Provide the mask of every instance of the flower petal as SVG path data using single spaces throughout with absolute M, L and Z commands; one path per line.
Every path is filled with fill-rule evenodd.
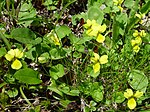
M 8 55 L 9 54 L 13 56 L 15 56 L 15 52 L 14 49 L 12 49 L 8 51 Z
M 23 52 L 22 52 L 18 49 L 14 49 L 15 55 L 15 57 L 20 58 L 24 57 L 23 56 Z
M 131 98 L 129 99 L 127 104 L 130 109 L 134 109 L 136 106 L 136 102 L 134 98 Z
M 97 42 L 102 43 L 104 42 L 105 38 L 106 37 L 100 34 L 98 34 L 98 36 L 96 40 Z
M 134 37 L 136 37 L 140 34 L 139 33 L 136 29 L 135 32 L 133 34 Z
M 107 24 L 103 24 L 102 27 L 100 24 L 99 31 L 101 33 L 105 32 L 107 26 L 105 25 Z
M 94 53 L 94 56 L 96 60 L 99 60 L 100 56 L 98 55 L 100 54 Z
M 143 29 L 140 33 L 141 38 L 142 37 L 145 37 L 146 35 L 145 31 Z
M 93 65 L 94 73 L 97 73 L 100 69 L 100 63 L 98 62 Z
M 138 98 L 142 96 L 143 94 L 143 92 L 137 91 L 136 92 L 134 95 L 134 97 Z
M 6 54 L 5 57 L 8 61 L 11 61 L 14 57 L 14 56 L 10 54 Z
M 100 64 L 104 64 L 108 62 L 108 56 L 106 55 L 104 55 L 100 57 Z
M 133 96 L 133 92 L 132 89 L 126 89 L 126 92 L 124 92 L 124 97 L 128 99 L 129 98 L 132 96 Z
M 13 69 L 17 69 L 16 70 L 21 68 L 22 66 L 21 62 L 20 61 L 16 59 L 12 64 L 11 66 Z
M 140 49 L 141 48 L 137 45 L 133 47 L 133 51 L 137 53 L 138 53 Z

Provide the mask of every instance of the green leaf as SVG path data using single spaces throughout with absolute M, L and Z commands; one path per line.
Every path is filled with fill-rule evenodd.
M 50 71 L 48 72 L 50 72 L 50 76 L 54 79 L 56 80 L 61 77 L 64 76 L 64 66 L 60 64 L 58 64 L 56 65 L 51 67 Z
M 1 48 L 0 49 L 0 57 L 4 56 L 7 52 L 5 48 L 3 47 Z
M 48 89 L 52 91 L 53 91 L 61 96 L 63 96 L 63 94 L 58 88 L 54 80 L 52 80 L 51 83 L 47 88 Z
M 103 13 L 100 9 L 100 8 L 93 6 L 89 8 L 88 13 L 88 18 L 91 20 L 98 20 L 98 23 L 101 24 L 104 18 L 104 14 Z
M 7 91 L 6 92 L 10 98 L 15 97 L 18 95 L 18 90 L 16 88 L 12 88 L 14 89 L 11 89 Z
M 98 90 L 94 90 L 91 94 L 92 98 L 97 102 L 98 102 L 102 101 L 103 97 L 103 91 L 100 89 L 96 89 Z M 104 88 L 102 86 L 99 88 Z
M 125 0 L 124 4 L 127 8 L 132 9 L 135 1 L 131 0 Z
M 57 36 L 60 38 L 60 39 L 66 37 L 64 36 L 69 36 L 70 32 L 71 34 L 71 30 L 68 26 L 64 25 L 61 25 L 63 26 L 58 26 L 55 31 L 56 31 Z
M 132 70 L 129 74 L 129 76 L 128 81 L 130 85 L 133 89 L 145 92 L 147 88 L 148 84 L 148 79 L 145 74 L 141 71 L 137 70 Z
M 40 63 L 44 63 L 48 62 L 48 61 L 50 57 L 49 58 L 49 53 L 45 52 L 46 53 L 41 54 L 39 58 L 38 56 L 38 62 Z
M 24 3 L 23 6 L 22 4 L 18 15 L 18 22 L 19 20 L 18 24 L 21 24 L 25 26 L 26 27 L 30 25 L 32 23 L 34 19 L 32 18 L 35 18 L 36 14 L 36 11 L 33 6 L 31 2 L 27 3 Z
M 94 73 L 94 71 L 92 67 L 88 66 L 87 69 L 88 74 L 92 77 L 96 78 L 99 74 L 99 72 Z
M 118 103 L 122 103 L 125 99 L 124 94 L 121 92 L 115 92 L 113 95 L 114 102 Z
M 39 41 L 38 37 L 36 40 L 36 36 L 30 29 L 26 28 L 17 28 L 13 30 L 12 29 L 11 35 L 14 39 L 22 43 L 27 44 L 31 44 L 36 45 L 36 44 L 41 42 L 41 38 Z
M 50 53 L 51 57 L 51 59 L 55 60 L 64 58 L 66 55 L 66 51 L 64 49 L 60 49 L 55 48 L 51 49 L 49 53 Z
M 14 75 L 15 78 L 21 82 L 28 84 L 39 84 L 43 81 L 39 79 L 39 73 L 38 72 L 33 70 L 29 68 L 24 68 L 26 69 L 21 69 L 17 71 Z

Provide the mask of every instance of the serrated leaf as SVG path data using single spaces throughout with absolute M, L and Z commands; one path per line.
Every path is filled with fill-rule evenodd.
M 39 79 L 39 73 L 38 72 L 33 70 L 29 68 L 24 68 L 26 69 L 21 69 L 17 71 L 14 75 L 14 77 L 18 80 L 23 83 L 30 84 L 39 84 L 43 81 Z
M 145 74 L 141 71 L 137 70 L 132 70 L 130 74 L 129 72 L 129 76 L 128 81 L 130 85 L 133 89 L 145 92 L 147 88 L 148 84 L 148 79 Z

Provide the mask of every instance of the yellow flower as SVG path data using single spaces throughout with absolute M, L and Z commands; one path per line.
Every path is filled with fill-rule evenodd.
M 121 6 L 120 6 L 117 7 L 119 8 L 122 13 L 123 9 Z
M 17 58 L 11 65 L 12 68 L 18 70 L 16 69 L 20 69 L 22 66 L 22 64 Z
M 105 40 L 105 36 L 101 35 L 103 34 L 98 34 L 96 41 L 100 43 L 103 43 Z
M 97 21 L 93 20 L 92 21 L 88 19 L 86 24 L 84 24 L 84 27 L 87 29 L 93 25 L 97 23 L 95 22 Z
M 146 14 L 142 14 L 140 13 L 141 14 L 136 14 L 134 15 L 140 19 L 142 19 L 145 15 Z
M 141 38 L 142 37 L 145 37 L 146 35 L 145 31 L 143 29 L 140 33 Z
M 13 61 L 11 67 L 14 69 L 20 69 L 22 66 L 21 62 L 16 58 L 22 58 L 23 56 L 23 52 L 22 52 L 18 49 L 11 49 L 10 52 L 9 50 L 5 56 L 5 58 L 9 61 Z
M 59 40 L 55 32 L 53 30 L 46 36 L 48 37 L 52 40 L 54 44 L 60 46 L 61 45 Z
M 94 53 L 94 57 L 91 57 L 91 62 L 95 63 L 93 65 L 94 74 L 95 73 L 97 73 L 100 69 L 100 64 L 104 64 L 108 62 L 108 56 L 106 55 L 102 55 L 101 57 L 96 53 Z
M 128 99 L 128 103 L 127 104 L 130 109 L 134 109 L 136 107 L 136 103 L 135 98 L 138 98 L 142 96 L 143 94 L 143 92 L 137 91 L 136 92 L 134 95 L 132 89 L 127 89 L 125 93 L 124 91 L 124 97 Z
M 137 53 L 138 53 L 140 49 L 141 48 L 137 45 L 133 47 L 133 51 Z
M 136 14 L 134 15 L 140 19 L 139 23 L 142 24 L 143 22 L 142 18 L 143 19 L 145 15 L 146 14 L 143 14 L 139 13 L 141 14 Z
M 113 0 L 114 5 L 121 5 L 122 4 L 124 0 Z
M 88 18 L 86 25 L 85 23 L 84 26 L 86 28 L 87 28 L 86 34 L 90 36 L 94 36 L 97 37 L 96 40 L 97 42 L 102 43 L 104 42 L 105 38 L 101 33 L 105 32 L 106 30 L 106 26 L 107 28 L 106 24 L 100 25 L 98 23 L 97 24 L 95 20 L 90 21 Z

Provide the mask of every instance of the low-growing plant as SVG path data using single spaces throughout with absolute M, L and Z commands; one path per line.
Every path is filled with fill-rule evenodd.
M 35 112 L 46 111 L 73 111 L 77 112 L 81 111 L 85 112 L 110 111 L 139 111 L 144 112 L 150 110 L 149 100 L 150 96 L 149 76 L 150 72 L 150 35 L 149 31 L 150 23 L 149 18 L 150 4 L 150 0 L 88 0 L 87 2 L 84 0 L 38 0 L 25 0 L 21 1 L 5 0 L 0 2 L 0 22 L 0 44 L 1 42 L 0 55 L 1 64 L 0 73 L 0 111 L 11 111 L 14 109 L 17 111 Z M 83 12 L 80 12 L 80 9 L 74 9 L 74 11 L 79 10 L 74 15 L 70 14 L 70 9 L 81 3 Z

